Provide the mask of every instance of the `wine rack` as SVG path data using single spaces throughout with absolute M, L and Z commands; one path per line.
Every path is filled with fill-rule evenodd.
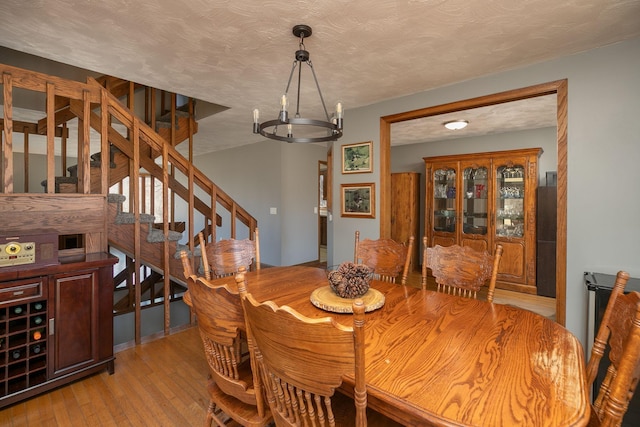
M 45 299 L 23 301 L 9 305 L 0 306 L 0 398 L 45 383 L 47 379 L 48 354 L 47 349 L 47 303 Z M 36 284 L 42 286 L 42 282 Z
M 110 254 L 97 253 L 78 256 L 61 257 L 58 265 L 44 266 L 21 270 L 0 268 L 0 409 L 105 369 L 110 373 L 114 373 L 113 340 L 113 277 L 112 266 L 118 259 Z

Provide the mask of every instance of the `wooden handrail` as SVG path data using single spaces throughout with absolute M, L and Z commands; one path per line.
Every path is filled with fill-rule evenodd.
M 106 207 L 96 207 L 96 199 L 105 203 L 109 187 L 114 184 L 108 181 L 110 163 L 109 159 L 110 145 L 114 146 L 129 159 L 132 166 L 129 172 L 132 191 L 133 212 L 136 219 L 140 219 L 140 185 L 135 182 L 141 168 L 156 178 L 175 195 L 185 201 L 189 207 L 190 227 L 189 231 L 193 230 L 193 212 L 197 210 L 205 219 L 204 231 L 215 239 L 215 226 L 218 222 L 217 206 L 228 211 L 231 217 L 231 237 L 236 237 L 237 220 L 247 226 L 250 238 L 254 238 L 253 230 L 257 227 L 257 220 L 177 151 L 173 146 L 124 105 L 108 88 L 117 86 L 118 93 L 131 97 L 135 85 L 107 78 L 101 79 L 103 84 L 90 77 L 86 83 L 78 82 L 6 65 L 0 64 L 4 94 L 4 114 L 0 123 L 5 140 L 3 152 L 5 158 L 13 159 L 12 137 L 14 130 L 22 133 L 27 126 L 29 133 L 47 134 L 47 193 L 55 193 L 54 139 L 60 136 L 58 126 L 73 118 L 78 117 L 78 190 L 80 194 L 15 194 L 13 190 L 13 164 L 10 160 L 2 170 L 0 199 L 3 205 L 0 211 L 11 214 L 16 211 L 36 214 L 38 209 L 31 209 L 34 205 L 39 209 L 48 206 L 45 201 L 54 197 L 61 201 L 58 216 L 65 218 L 65 222 L 48 219 L 48 223 L 58 227 L 61 234 L 86 233 L 88 221 L 76 224 L 74 220 L 84 216 L 70 214 L 75 209 L 83 214 L 106 216 Z M 46 117 L 34 125 L 13 120 L 12 99 L 15 87 L 47 94 Z M 90 194 L 93 176 L 90 181 L 90 128 L 101 135 L 101 153 L 100 194 Z M 107 223 L 102 218 L 99 229 L 87 235 L 86 253 L 107 250 Z M 140 285 L 136 282 L 136 342 L 140 343 L 140 295 Z M 137 265 L 140 257 L 141 238 L 138 226 L 134 235 L 134 254 Z M 165 275 L 171 274 L 169 246 L 165 241 L 163 252 Z M 29 226 L 20 222 L 23 218 L 7 215 L 6 227 Z M 187 178 L 187 183 L 181 182 L 171 173 L 167 173 L 168 168 L 177 170 Z M 128 129 L 127 138 L 118 131 L 111 124 L 116 121 Z M 168 235 L 168 215 L 165 207 L 162 217 L 164 234 Z M 165 333 L 168 333 L 169 300 L 165 298 Z M 189 234 L 189 249 L 194 250 L 196 236 Z M 91 210 L 83 209 L 82 198 L 90 201 Z M 204 201 L 193 193 L 197 187 L 199 194 L 209 195 Z M 162 155 L 162 164 L 156 163 L 153 157 Z M 75 202 L 67 207 L 64 202 L 67 198 Z M 174 275 L 181 278 L 181 270 Z M 175 131 L 172 140 L 175 145 Z

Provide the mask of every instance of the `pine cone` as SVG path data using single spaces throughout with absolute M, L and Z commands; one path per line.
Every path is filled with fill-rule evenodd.
M 331 289 L 339 296 L 343 298 L 355 298 L 363 295 L 368 291 L 372 274 L 372 270 L 367 266 L 360 264 L 355 264 L 351 262 L 346 262 L 341 264 L 337 269 L 329 272 L 328 277 Z

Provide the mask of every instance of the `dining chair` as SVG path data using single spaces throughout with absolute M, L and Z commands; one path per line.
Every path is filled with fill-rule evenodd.
M 266 397 L 276 426 L 326 425 L 331 426 L 394 426 L 400 424 L 372 410 L 367 410 L 367 399 L 364 356 L 365 346 L 364 337 L 365 309 L 363 299 L 355 299 L 352 305 L 353 315 L 353 327 L 342 326 L 331 317 L 311 319 L 286 306 L 277 306 L 273 301 L 257 302 L 247 290 L 245 276 L 242 272 L 235 276 L 244 309 L 247 333 L 250 350 L 260 370 L 265 386 Z M 336 389 L 342 385 L 343 377 L 348 374 L 355 374 L 355 385 L 352 399 L 339 392 L 335 393 Z
M 477 298 L 477 292 L 488 281 L 487 301 L 493 302 L 499 264 L 503 251 L 503 246 L 497 243 L 494 256 L 486 251 L 477 251 L 469 247 L 456 245 L 445 247 L 438 245 L 431 247 L 427 247 L 427 238 L 423 237 L 422 289 L 426 289 L 427 281 L 427 269 L 431 269 L 437 286 L 437 291 L 465 297 Z
M 613 304 L 606 327 L 609 347 L 609 364 L 606 374 L 591 408 L 590 426 L 607 427 L 617 426 L 621 424 L 640 379 L 640 292 L 631 292 L 624 295 L 618 295 Z M 593 363 L 598 364 L 602 356 L 597 352 L 590 360 L 589 365 Z
M 259 229 L 256 227 L 254 231 L 254 240 L 246 239 L 227 239 L 207 244 L 202 233 L 199 233 L 200 245 L 205 278 L 230 276 L 238 272 L 240 267 L 244 267 L 248 270 L 260 270 Z
M 244 316 L 238 292 L 231 289 L 226 285 L 218 286 L 211 286 L 206 279 L 191 274 L 187 279 L 188 291 L 182 299 L 194 310 L 209 369 L 208 389 L 210 400 L 205 419 L 205 426 L 210 426 L 213 420 L 220 427 L 224 427 L 227 416 L 244 426 L 264 426 L 272 422 L 272 416 L 263 399 L 262 384 L 253 361 L 241 346 L 246 342 L 240 334 L 245 328 Z
M 360 233 L 356 230 L 355 235 L 354 263 L 359 264 L 364 264 L 373 269 L 376 279 L 387 282 L 396 283 L 397 278 L 401 273 L 401 284 L 405 286 L 407 279 L 411 261 L 411 255 L 414 242 L 414 236 L 410 237 L 407 245 L 398 242 L 392 239 L 384 238 L 374 240 L 368 239 L 360 240 Z

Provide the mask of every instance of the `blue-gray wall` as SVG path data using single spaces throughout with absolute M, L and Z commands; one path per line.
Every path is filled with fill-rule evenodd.
M 567 291 L 566 326 L 585 343 L 587 323 L 587 294 L 583 282 L 583 271 L 596 271 L 613 274 L 622 268 L 635 277 L 640 276 L 640 173 L 640 142 L 640 39 L 631 40 L 515 70 L 483 77 L 453 85 L 348 111 L 344 137 L 334 144 L 334 151 L 339 153 L 341 145 L 370 140 L 374 142 L 374 172 L 365 180 L 379 183 L 379 139 L 380 117 L 397 113 L 476 97 L 562 79 L 568 79 L 568 150 Z M 352 257 L 353 233 L 357 227 L 366 237 L 379 235 L 379 219 L 357 220 L 339 217 L 334 211 L 333 221 L 329 223 L 330 264 Z M 336 195 L 341 183 L 356 182 L 364 178 L 334 173 L 333 191 Z M 334 170 L 338 170 L 339 160 L 338 155 L 334 160 Z
M 318 216 L 313 210 L 318 204 L 318 160 L 326 160 L 327 150 L 323 145 L 303 144 L 290 144 L 264 139 L 264 141 L 196 157 L 194 164 L 199 169 L 257 219 L 260 232 L 260 244 L 261 262 L 270 265 L 289 265 L 318 260 Z M 275 208 L 277 213 L 271 214 L 271 208 Z

